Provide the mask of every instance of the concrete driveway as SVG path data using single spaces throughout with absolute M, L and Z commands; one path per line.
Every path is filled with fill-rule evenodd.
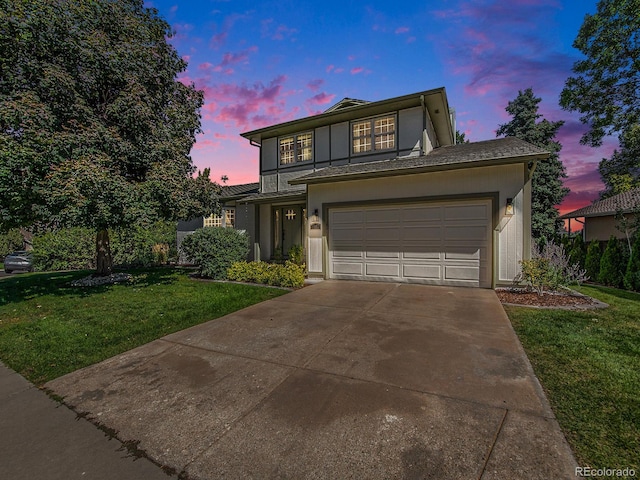
M 241 478 L 496 479 L 526 479 L 574 478 L 575 462 L 519 342 L 493 290 L 380 283 L 325 281 L 175 334 L 55 380 L 46 385 L 80 413 L 118 432 L 119 439 L 134 442 L 153 459 L 195 479 Z

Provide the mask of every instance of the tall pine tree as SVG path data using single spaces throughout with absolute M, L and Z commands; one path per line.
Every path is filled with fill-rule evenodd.
M 545 119 L 537 121 L 543 116 L 537 112 L 541 98 L 535 96 L 531 87 L 523 91 L 519 91 L 518 96 L 507 104 L 506 111 L 513 117 L 510 122 L 500 125 L 497 131 L 497 136 L 514 136 L 549 151 L 551 155 L 547 160 L 538 162 L 532 180 L 532 234 L 535 240 L 546 239 L 551 239 L 562 225 L 556 205 L 560 204 L 569 191 L 563 184 L 562 179 L 566 177 L 566 171 L 558 155 L 562 147 L 560 143 L 554 140 L 558 130 L 564 123 L 564 121 L 551 122 Z

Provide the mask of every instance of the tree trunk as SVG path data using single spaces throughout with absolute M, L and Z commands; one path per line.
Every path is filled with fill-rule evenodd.
M 96 274 L 99 276 L 107 276 L 112 273 L 113 261 L 110 248 L 108 229 L 102 229 L 97 232 L 96 239 L 96 251 L 97 255 L 96 264 Z

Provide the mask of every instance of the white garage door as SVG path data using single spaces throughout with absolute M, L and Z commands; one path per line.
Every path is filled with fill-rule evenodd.
M 329 278 L 410 282 L 442 285 L 491 287 L 491 200 L 479 201 L 339 208 L 329 210 Z

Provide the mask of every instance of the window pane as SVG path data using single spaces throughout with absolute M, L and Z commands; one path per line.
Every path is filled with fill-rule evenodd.
M 395 130 L 395 121 L 394 117 L 386 117 L 375 120 L 375 135 L 392 132 Z
M 370 137 L 365 137 L 361 138 L 353 138 L 353 153 L 357 153 L 366 152 L 371 150 L 371 141 Z
M 235 224 L 235 209 L 227 209 L 225 212 L 225 226 L 228 228 L 233 228 Z
M 367 122 L 362 122 L 353 124 L 353 137 L 356 138 L 356 137 L 369 136 L 371 133 L 371 124 L 368 120 Z
M 312 133 L 302 134 L 297 136 L 297 161 L 306 161 L 312 159 Z
M 376 136 L 375 145 L 375 150 L 381 150 L 394 148 L 394 135 L 393 133 L 387 134 Z
M 294 137 L 280 138 L 280 164 L 286 164 L 294 162 Z

